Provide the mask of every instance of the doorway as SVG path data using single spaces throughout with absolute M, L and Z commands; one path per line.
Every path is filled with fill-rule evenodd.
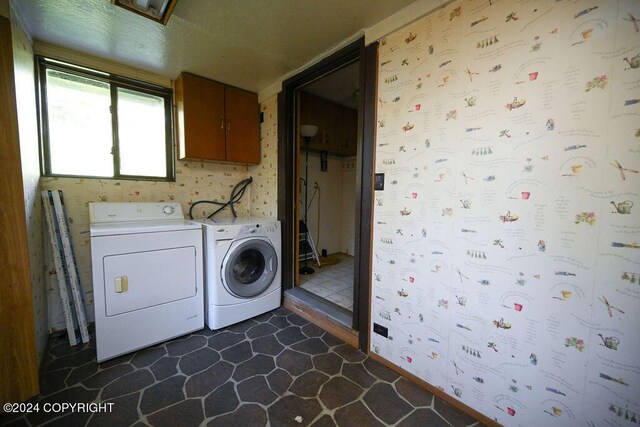
M 340 322 L 356 334 L 355 342 L 361 350 L 367 351 L 368 341 L 372 202 L 373 196 L 373 170 L 377 42 L 365 48 L 363 39 L 359 39 L 322 61 L 284 82 L 278 101 L 279 138 L 278 151 L 278 217 L 282 223 L 283 236 L 282 266 L 284 295 L 303 294 L 330 304 L 312 304 L 310 310 L 319 310 L 322 317 L 341 318 Z M 341 93 L 342 100 L 332 98 L 328 91 L 322 89 L 323 81 L 335 80 L 335 74 L 355 72 L 357 76 L 357 84 L 352 82 Z M 340 117 L 340 143 L 332 142 L 330 138 L 325 138 L 325 132 L 337 132 L 330 127 L 323 124 L 332 122 L 337 127 L 338 120 L 319 120 L 317 115 L 310 114 L 305 106 L 314 101 L 330 116 Z M 334 279 L 325 280 L 324 291 L 305 290 L 305 283 L 318 282 L 319 272 L 340 269 L 330 274 Z M 308 141 L 300 136 L 300 125 L 316 125 L 319 129 Z M 347 189 L 336 192 L 336 182 L 349 175 L 353 178 Z M 327 298 L 332 288 L 340 295 L 333 297 L 344 302 L 345 307 Z M 315 269 L 311 274 L 299 274 L 306 258 L 307 267 Z M 343 137 L 353 131 L 352 145 Z M 333 228 L 338 222 L 342 225 L 338 234 Z M 328 198 L 333 191 L 334 200 L 330 205 Z M 331 212 L 331 204 L 340 206 Z M 322 257 L 323 248 L 328 256 Z M 350 204 L 343 201 L 348 196 Z
M 299 237 L 298 253 L 299 265 L 296 285 L 327 304 L 331 304 L 348 317 L 348 327 L 352 324 L 354 276 L 355 234 L 356 167 L 359 94 L 359 59 L 349 63 L 296 90 L 298 153 L 299 188 L 297 200 L 299 216 L 297 233 Z

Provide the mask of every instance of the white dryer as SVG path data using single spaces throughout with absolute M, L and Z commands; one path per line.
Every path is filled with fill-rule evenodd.
M 99 362 L 201 329 L 204 325 L 203 298 L 203 261 L 202 228 L 200 223 L 184 220 L 180 203 L 90 203 L 90 226 L 97 356 Z
M 223 221 L 208 220 L 202 221 L 204 228 L 205 270 L 205 324 L 214 330 L 246 320 L 281 306 L 281 230 L 279 221 L 271 219 L 236 218 L 231 220 Z

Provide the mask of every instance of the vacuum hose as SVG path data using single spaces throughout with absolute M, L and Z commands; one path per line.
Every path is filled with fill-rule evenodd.
M 227 207 L 231 207 L 230 208 L 234 217 L 238 216 L 234 208 L 234 204 L 240 201 L 244 194 L 248 186 L 253 182 L 253 177 L 248 178 L 243 180 L 236 184 L 231 192 L 230 198 L 228 202 L 222 202 L 206 200 L 202 200 L 194 202 L 191 206 L 189 210 L 189 218 L 193 219 L 192 213 L 195 206 L 202 204 L 211 204 L 215 205 L 220 206 L 219 208 L 209 215 L 208 214 L 207 219 L 211 219 L 215 215 Z

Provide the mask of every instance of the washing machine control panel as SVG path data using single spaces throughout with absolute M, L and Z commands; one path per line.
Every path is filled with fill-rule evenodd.
M 213 225 L 213 231 L 216 239 L 223 239 L 231 237 L 236 238 L 242 238 L 254 236 L 264 236 L 279 235 L 279 222 L 275 221 L 267 221 L 259 223 L 249 222 L 242 224 L 235 224 Z

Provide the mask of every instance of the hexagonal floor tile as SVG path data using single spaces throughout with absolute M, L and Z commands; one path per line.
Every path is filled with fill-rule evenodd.
M 107 411 L 94 413 L 91 418 L 88 425 L 92 427 L 101 427 L 107 425 L 115 426 L 118 425 L 130 425 L 134 423 L 139 419 L 138 408 L 140 393 L 135 393 L 113 399 L 106 401 L 109 403 L 113 403 L 112 410 L 108 412 Z
M 365 354 L 348 344 L 343 344 L 333 348 L 333 351 L 342 357 L 349 362 L 360 362 L 366 359 L 367 357 Z
M 226 330 L 239 333 L 244 333 L 248 330 L 259 323 L 251 319 L 248 320 L 244 321 L 227 327 Z
M 267 415 L 266 411 L 256 404 L 244 404 L 231 413 L 224 415 L 218 416 L 208 423 L 208 427 L 248 426 L 263 426 L 267 424 Z
M 327 414 L 323 416 L 318 420 L 311 425 L 313 427 L 333 427 L 338 426 L 330 415 Z
M 242 402 L 251 402 L 260 403 L 264 405 L 268 405 L 278 398 L 278 395 L 270 389 L 264 376 L 257 376 L 246 379 L 237 385 L 238 394 Z
M 268 408 L 269 422 L 275 426 L 293 426 L 306 425 L 317 417 L 320 413 L 322 409 L 320 403 L 315 399 L 305 399 L 292 395 L 283 397 L 277 401 Z M 302 417 L 302 423 L 296 422 L 296 417 Z
M 314 370 L 310 370 L 297 378 L 289 388 L 289 391 L 294 394 L 301 397 L 313 397 L 317 395 L 320 388 L 325 382 L 329 380 L 328 376 L 320 372 Z
M 191 336 L 185 339 L 181 339 L 172 341 L 166 344 L 167 352 L 169 356 L 181 356 L 191 352 L 207 345 L 207 339 L 202 336 Z
M 238 397 L 236 393 L 234 384 L 231 382 L 226 382 L 204 399 L 204 403 L 205 413 L 207 418 L 212 417 L 235 410 L 239 403 Z
M 179 357 L 168 357 L 166 356 L 161 358 L 153 364 L 150 368 L 156 380 L 160 381 L 170 377 L 178 372 L 177 365 L 179 361 Z
M 271 389 L 276 393 L 280 395 L 284 394 L 287 391 L 293 380 L 293 379 L 289 373 L 282 369 L 275 369 L 267 376 L 267 380 L 269 384 Z
M 317 338 L 310 338 L 303 341 L 297 343 L 292 346 L 292 349 L 308 354 L 313 355 L 317 355 L 326 353 L 328 351 L 328 347 L 321 339 Z
M 273 325 L 279 329 L 280 330 L 284 329 L 290 326 L 293 326 L 289 322 L 286 317 L 277 316 L 273 316 L 269 321 L 269 323 Z
M 251 345 L 252 349 L 255 353 L 260 353 L 273 356 L 278 355 L 285 347 L 277 340 L 275 336 L 270 335 L 264 337 L 258 338 L 251 341 Z
M 211 366 L 220 360 L 220 355 L 215 351 L 208 347 L 204 347 L 181 357 L 179 364 L 180 370 L 187 375 L 192 375 L 205 369 Z
M 249 329 L 246 333 L 246 337 L 253 339 L 272 334 L 278 331 L 279 329 L 273 325 L 266 323 L 261 323 Z
M 150 387 L 144 390 L 139 406 L 142 413 L 145 414 L 149 414 L 185 399 L 183 388 L 186 378 L 183 376 L 174 376 Z
M 188 397 L 205 396 L 224 383 L 230 378 L 234 368 L 232 365 L 224 361 L 220 361 L 206 370 L 192 376 L 186 381 L 185 390 Z
M 290 326 L 276 333 L 276 336 L 281 343 L 285 345 L 290 345 L 303 340 L 307 338 L 301 331 L 298 326 Z
M 394 381 L 400 377 L 400 375 L 392 370 L 383 365 L 370 357 L 368 357 L 363 363 L 366 369 L 374 376 L 382 380 L 390 383 Z
M 344 344 L 345 342 L 327 332 L 320 338 L 327 344 L 327 346 L 331 348 L 340 345 Z
M 398 427 L 421 427 L 425 426 L 436 427 L 450 427 L 450 425 L 442 418 L 430 409 L 415 409 L 409 416 L 405 418 L 399 423 L 398 422 Z
M 204 419 L 203 405 L 200 399 L 189 399 L 166 408 L 147 417 L 150 424 L 154 426 L 165 426 L 169 427 L 180 426 L 198 426 Z
M 233 375 L 233 380 L 240 381 L 255 375 L 265 375 L 271 372 L 276 367 L 272 357 L 260 354 L 259 354 L 244 362 L 237 366 Z
M 371 376 L 362 365 L 361 363 L 344 363 L 342 367 L 342 375 L 350 379 L 359 385 L 364 388 L 368 388 L 378 380 L 375 377 Z
M 368 390 L 363 399 L 370 410 L 380 419 L 387 424 L 394 424 L 413 410 L 413 407 L 399 397 L 391 385 L 384 383 L 377 383 Z
M 281 354 L 276 357 L 276 365 L 281 368 L 287 370 L 292 376 L 297 376 L 313 368 L 310 356 L 286 348 Z
M 294 325 L 301 326 L 305 325 L 309 323 L 309 321 L 294 313 L 293 313 L 286 317 L 290 323 Z
M 140 368 L 150 366 L 166 354 L 166 349 L 163 347 L 153 347 L 137 351 L 130 363 L 137 368 Z
M 362 388 L 348 379 L 339 376 L 333 378 L 323 385 L 319 397 L 320 399 L 328 409 L 334 409 L 345 405 L 359 398 L 363 392 Z
M 104 387 L 118 378 L 127 374 L 133 371 L 135 369 L 129 364 L 123 364 L 99 371 L 95 374 L 84 380 L 82 383 L 85 387 L 92 389 L 98 389 Z
M 435 397 L 434 404 L 434 411 L 455 427 L 459 427 L 466 426 L 470 425 L 476 421 L 475 419 L 469 416 L 457 409 L 455 407 L 438 397 Z
M 377 426 L 384 427 L 384 424 L 377 420 L 361 401 L 357 401 L 345 407 L 341 408 L 336 411 L 334 416 L 336 421 L 339 426 L 362 426 L 373 427 Z
M 315 368 L 329 375 L 334 375 L 340 372 L 343 362 L 344 362 L 342 358 L 332 353 L 320 355 L 313 357 L 313 364 Z
M 402 397 L 415 407 L 426 406 L 432 406 L 434 395 L 415 384 L 405 378 L 399 378 L 395 384 L 395 388 Z
M 138 370 L 121 377 L 103 389 L 101 396 L 102 400 L 110 399 L 116 397 L 125 395 L 142 389 L 154 383 L 155 380 L 151 372 L 146 369 Z
M 208 346 L 216 350 L 222 350 L 238 343 L 242 341 L 246 338 L 244 334 L 230 332 L 228 331 L 224 331 L 214 336 L 209 338 Z
M 302 332 L 309 337 L 318 337 L 322 336 L 325 332 L 323 329 L 316 325 L 312 323 L 308 323 L 310 324 L 305 325 L 301 328 Z
M 251 345 L 248 341 L 244 341 L 240 343 L 228 348 L 224 350 L 220 353 L 223 359 L 232 363 L 237 364 L 242 362 L 251 358 L 253 354 L 251 347 Z

